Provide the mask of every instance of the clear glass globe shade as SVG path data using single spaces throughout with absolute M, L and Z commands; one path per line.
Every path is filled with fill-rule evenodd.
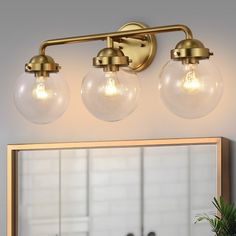
M 140 84 L 138 79 L 135 73 L 131 72 L 127 72 L 120 70 L 116 72 L 105 72 L 101 69 L 93 69 L 84 78 L 82 83 L 81 94 L 83 102 L 88 110 L 92 114 L 99 119 L 106 121 L 117 121 L 122 119 L 127 116 L 134 111 L 137 106 L 139 98 L 140 92 Z
M 164 66 L 160 74 L 159 87 L 161 97 L 164 103 L 170 111 L 181 117 L 186 118 L 197 118 L 202 117 L 208 114 L 216 107 L 219 102 L 222 95 L 223 89 L 223 85 L 220 73 L 210 60 L 202 60 L 197 64 L 184 64 L 179 61 L 175 61 L 171 60 Z
M 58 74 L 53 73 L 48 77 L 35 77 L 34 74 L 28 73 L 23 73 L 18 79 L 16 85 L 14 93 L 14 98 L 15 104 L 20 113 L 28 120 L 33 123 L 44 124 L 54 121 L 60 117 L 65 111 L 68 105 L 69 101 L 69 89 L 67 84 L 65 80 Z

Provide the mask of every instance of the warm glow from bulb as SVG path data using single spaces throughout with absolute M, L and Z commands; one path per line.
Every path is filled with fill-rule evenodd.
M 116 96 L 122 93 L 120 92 L 122 91 L 120 91 L 118 83 L 119 83 L 116 77 L 116 73 L 114 72 L 107 72 L 105 73 L 106 83 L 103 89 L 102 89 L 105 96 L 111 97 Z
M 40 100 L 47 100 L 50 96 L 51 98 L 51 91 L 47 89 L 45 83 L 48 78 L 44 77 L 37 77 L 36 80 L 36 84 L 32 92 L 32 95 L 35 99 Z
M 107 82 L 105 86 L 104 92 L 106 96 L 114 96 L 118 94 L 118 90 L 115 83 L 114 79 L 108 78 Z
M 201 83 L 199 79 L 196 75 L 194 68 L 194 65 L 190 65 L 192 64 L 188 65 L 187 66 L 188 71 L 183 79 L 182 83 L 181 85 L 183 89 L 190 93 L 192 93 L 199 92 L 199 91 L 201 87 Z

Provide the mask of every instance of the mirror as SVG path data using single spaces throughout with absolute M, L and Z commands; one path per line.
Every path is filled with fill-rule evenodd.
M 194 224 L 194 219 L 197 214 L 215 212 L 211 202 L 214 196 L 224 196 L 228 201 L 229 193 L 228 151 L 229 141 L 224 138 L 195 138 L 190 139 L 143 140 L 131 141 L 95 142 L 40 144 L 8 145 L 8 219 L 7 236 L 170 236 L 179 235 L 186 236 L 211 236 L 209 226 L 204 223 Z

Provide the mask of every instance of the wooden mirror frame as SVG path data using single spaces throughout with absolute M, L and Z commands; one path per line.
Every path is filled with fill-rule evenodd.
M 225 138 L 219 137 L 211 137 L 209 138 L 192 138 L 170 139 L 146 140 L 111 141 L 87 142 L 56 143 L 38 144 L 12 144 L 7 146 L 7 236 L 18 236 L 18 152 L 22 151 L 33 150 L 44 150 L 67 149 L 80 149 L 91 148 L 134 147 L 168 146 L 181 145 L 194 145 L 215 144 L 217 152 L 217 187 L 216 185 L 217 193 L 217 197 L 223 196 L 226 201 L 229 201 L 230 199 L 229 157 L 229 140 Z

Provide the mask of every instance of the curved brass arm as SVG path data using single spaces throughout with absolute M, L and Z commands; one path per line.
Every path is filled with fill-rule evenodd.
M 192 32 L 189 27 L 188 27 L 184 25 L 167 25 L 169 26 L 164 26 L 148 28 L 126 31 L 122 31 L 106 33 L 96 34 L 91 35 L 79 36 L 64 38 L 46 40 L 40 45 L 39 52 L 40 55 L 45 55 L 45 53 L 46 47 L 56 45 L 84 42 L 90 41 L 101 40 L 105 40 L 109 37 L 113 39 L 114 40 L 118 39 L 122 37 L 131 37 L 131 38 L 139 35 L 152 34 L 168 32 L 179 31 L 183 31 L 185 34 L 186 39 L 192 39 L 193 37 Z

